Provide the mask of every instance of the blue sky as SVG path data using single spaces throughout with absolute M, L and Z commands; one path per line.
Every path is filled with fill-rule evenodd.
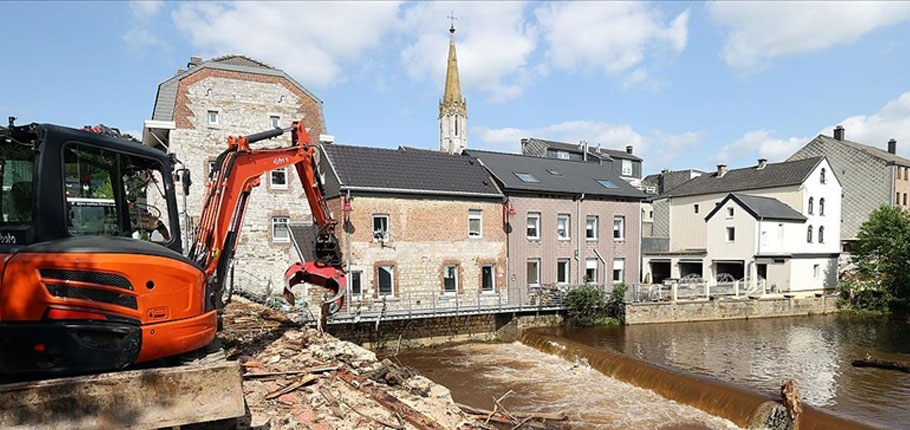
M 76 126 L 101 122 L 134 131 L 150 116 L 158 83 L 168 78 L 193 55 L 243 54 L 285 69 L 323 100 L 328 129 L 340 143 L 387 147 L 402 145 L 436 148 L 438 136 L 437 111 L 443 85 L 450 10 L 458 16 L 456 37 L 464 93 L 468 101 L 469 147 L 517 152 L 520 137 L 533 136 L 621 148 L 630 143 L 646 159 L 646 172 L 667 168 L 709 168 L 721 161 L 733 167 L 751 164 L 758 156 L 780 161 L 816 134 L 843 123 L 850 139 L 882 147 L 890 136 L 899 139 L 899 152 L 910 157 L 910 3 L 682 3 L 524 3 L 520 2 L 418 3 L 186 3 L 149 1 L 128 3 L 104 2 L 0 2 L 5 59 L 0 74 L 0 116 L 17 115 L 24 121 L 50 122 Z

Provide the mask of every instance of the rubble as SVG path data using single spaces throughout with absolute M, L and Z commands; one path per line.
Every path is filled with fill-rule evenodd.
M 236 297 L 226 308 L 223 317 L 223 329 L 219 337 L 229 359 L 241 361 L 244 372 L 243 390 L 249 414 L 238 424 L 238 429 L 269 430 L 302 429 L 321 430 L 402 429 L 414 430 L 445 429 L 470 430 L 492 428 L 458 408 L 447 389 L 390 360 L 378 360 L 374 353 L 358 346 L 293 322 L 282 313 Z

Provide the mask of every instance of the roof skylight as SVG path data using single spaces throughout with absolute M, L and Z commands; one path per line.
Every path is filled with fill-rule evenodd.
M 517 172 L 513 172 L 521 181 L 529 183 L 538 183 L 540 182 L 536 177 L 529 173 Z
M 615 184 L 608 180 L 597 180 L 598 183 L 604 187 L 610 189 L 617 189 L 619 188 Z

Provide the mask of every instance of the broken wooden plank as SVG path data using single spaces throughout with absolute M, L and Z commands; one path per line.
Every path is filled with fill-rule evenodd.
M 399 415 L 405 420 L 420 430 L 447 430 L 442 426 L 425 415 L 403 402 L 399 399 L 372 383 L 359 378 L 347 369 L 340 369 L 337 374 L 341 379 L 353 387 L 367 394 L 378 403 L 395 414 Z
M 243 374 L 244 378 L 260 378 L 276 376 L 280 376 L 295 375 L 303 373 L 318 374 L 338 370 L 340 366 L 334 365 L 327 366 L 322 366 L 296 370 L 272 372 L 251 373 Z
M 240 369 L 237 362 L 222 362 L 117 372 L 0 385 L 0 428 L 7 430 L 57 429 L 62 430 L 127 428 L 139 430 L 164 428 L 241 417 L 245 412 Z
M 267 400 L 270 400 L 292 392 L 297 389 L 316 380 L 318 377 L 312 374 L 308 374 L 298 378 L 293 382 L 279 389 L 266 394 L 264 398 Z

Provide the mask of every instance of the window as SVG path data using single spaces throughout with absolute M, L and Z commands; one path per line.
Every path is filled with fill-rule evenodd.
M 570 240 L 570 215 L 566 214 L 560 214 L 557 218 L 557 238 L 560 240 Z
M 458 278 L 458 265 L 446 265 L 443 269 L 443 290 L 444 294 L 448 295 L 452 295 L 457 293 Z
M 30 146 L 9 143 L 0 143 L 0 167 L 0 179 L 2 183 L 2 189 L 0 189 L 0 207 L 2 211 L 0 215 L 0 225 L 6 226 L 31 224 L 33 217 L 33 190 L 35 153 Z
M 513 173 L 522 181 L 528 183 L 538 183 L 540 182 L 536 177 L 529 173 L 525 173 L 515 172 L 517 173 Z
M 767 246 L 768 244 L 768 236 L 767 231 L 761 231 L 761 243 L 760 241 L 761 246 Z
M 818 243 L 824 243 L 824 226 L 820 226 L 818 232 Z
M 590 241 L 596 241 L 598 238 L 598 216 L 592 215 L 588 215 L 586 221 L 586 239 Z
M 349 277 L 350 280 L 351 294 L 356 297 L 362 294 L 362 271 L 351 271 Z
M 694 213 L 697 214 L 699 213 L 699 204 L 694 204 Z
M 727 207 L 727 218 L 733 218 L 734 216 L 734 209 L 733 207 L 729 207 L 728 209 Z
M 906 206 L 907 206 L 908 202 L 908 194 L 906 193 L 904 193 L 903 200 L 903 205 Z
M 821 198 L 819 201 L 819 214 L 820 216 L 824 216 L 825 214 L 825 198 Z
M 527 262 L 527 282 L 529 287 L 540 287 L 540 259 L 529 259 Z
M 826 182 L 826 169 L 824 168 L 823 167 L 820 171 L 820 182 L 821 184 L 825 184 Z
M 373 226 L 373 240 L 378 241 L 389 241 L 389 216 L 384 214 L 374 214 L 372 218 Z
M 613 223 L 613 238 L 617 241 L 621 241 L 625 239 L 625 218 L 622 216 L 615 216 Z
M 468 221 L 468 238 L 482 238 L 482 210 L 469 210 Z
M 558 159 L 562 159 L 566 160 L 570 159 L 570 155 L 568 152 L 564 151 L 557 151 L 556 154 Z
M 808 214 L 812 215 L 814 211 L 814 198 L 812 197 L 810 197 L 808 201 Z
M 807 228 L 807 243 L 812 243 L 813 241 L 813 229 L 812 225 L 809 225 Z
M 529 212 L 527 216 L 527 238 L 534 240 L 540 240 L 540 213 Z
M 490 264 L 481 266 L 481 292 L 491 292 L 495 291 L 495 265 Z
M 618 189 L 618 187 L 612 182 L 608 180 L 597 180 L 598 183 L 602 186 L 609 189 Z
M 633 170 L 632 161 L 623 159 L 622 162 L 622 175 L 625 176 L 632 176 L 633 172 Z
M 394 266 L 377 266 L 377 286 L 378 290 L 377 293 L 378 297 L 392 297 L 394 294 L 394 279 L 395 275 L 394 270 Z
M 208 168 L 208 169 L 207 173 L 210 179 L 213 178 L 213 177 L 216 172 L 216 160 L 209 160 L 207 164 Z
M 270 122 L 271 128 L 280 128 L 280 117 L 278 116 L 270 116 Z
M 597 283 L 598 279 L 597 269 L 598 267 L 598 260 L 595 258 L 588 258 L 585 263 L 585 283 L 592 284 Z
M 276 216 L 272 218 L 272 242 L 290 242 L 290 235 L 288 227 L 289 218 L 285 216 Z
M 454 133 L 455 131 L 455 136 L 458 136 L 459 126 L 458 116 L 455 116 L 454 118 L 455 122 Z
M 270 175 L 270 188 L 275 189 L 288 189 L 287 172 L 287 167 L 278 169 L 272 171 Z
M 219 124 L 219 112 L 216 110 L 209 110 L 207 113 L 208 123 L 211 125 L 215 125 Z
M 613 275 L 612 279 L 614 284 L 623 283 L 624 281 L 624 259 L 620 258 L 618 259 L 614 259 L 613 264 Z
M 569 283 L 570 275 L 570 259 L 558 259 L 557 262 L 557 283 L 561 284 L 565 284 Z
M 820 277 L 820 265 L 818 264 L 814 264 L 813 267 L 813 275 L 814 279 L 819 279 Z
M 726 241 L 729 243 L 735 242 L 735 227 L 727 227 L 726 230 Z
M 66 206 L 66 228 L 72 236 L 118 236 L 164 243 L 171 241 L 169 215 L 166 197 L 166 186 L 160 163 L 154 160 L 85 145 L 67 144 L 63 147 L 62 155 L 64 166 L 64 191 Z M 28 165 L 14 160 L 3 171 L 4 181 L 3 198 L 5 223 L 30 221 L 32 217 L 31 171 L 26 170 Z M 6 190 L 7 174 L 14 182 Z M 4 148 L 4 155 L 15 151 Z

